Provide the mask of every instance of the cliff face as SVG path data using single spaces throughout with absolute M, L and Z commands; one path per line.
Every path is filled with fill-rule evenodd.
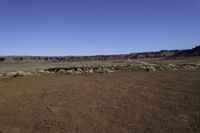
M 192 49 L 186 50 L 182 50 L 178 52 L 171 56 L 174 57 L 191 57 L 200 56 L 200 46 L 198 46 Z
M 164 51 L 154 52 L 148 52 L 136 53 L 132 53 L 127 55 L 127 58 L 131 59 L 135 59 L 148 58 L 162 58 L 169 57 L 173 55 L 179 51 L 175 50 L 162 50 Z
M 82 61 L 101 60 L 108 60 L 127 59 L 133 59 L 152 58 L 168 58 L 185 57 L 200 56 L 200 46 L 194 47 L 196 48 L 185 50 L 164 50 L 157 52 L 149 52 L 133 53 L 129 54 L 113 55 L 105 55 L 87 56 L 56 56 L 52 57 L 48 56 L 4 56 L 0 57 L 0 63 L 7 63 L 26 62 L 34 62 L 49 61 L 53 62 L 68 61 Z

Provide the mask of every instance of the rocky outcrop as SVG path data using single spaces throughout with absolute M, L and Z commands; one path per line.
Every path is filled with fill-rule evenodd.
M 171 58 L 180 57 L 191 57 L 200 56 L 200 46 L 198 46 L 192 49 L 185 50 L 179 51 L 173 55 L 172 54 Z
M 89 75 L 95 73 L 103 74 L 106 73 L 111 73 L 119 71 L 129 70 L 134 71 L 144 71 L 148 72 L 163 71 L 168 71 L 187 70 L 200 70 L 200 62 L 191 63 L 177 64 L 173 63 L 175 64 L 169 63 L 170 64 L 162 63 L 156 64 L 148 63 L 140 61 L 136 61 L 126 65 L 111 65 L 107 66 L 101 65 L 95 65 L 87 66 L 85 65 L 77 67 L 56 67 L 40 70 L 41 69 L 36 69 L 36 70 L 32 72 L 28 72 L 20 71 L 4 73 L 2 76 L 15 77 L 27 76 L 32 75 L 46 75 L 58 73 L 58 74 L 73 75 Z
M 16 77 L 26 76 L 33 75 L 29 72 L 19 71 L 15 72 L 11 72 L 3 74 L 3 76 Z

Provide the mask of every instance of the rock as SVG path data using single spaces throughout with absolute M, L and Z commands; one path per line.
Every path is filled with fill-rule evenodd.
M 111 70 L 114 70 L 114 65 L 111 65 Z
M 103 73 L 103 69 L 99 66 L 96 70 L 97 73 Z
M 14 77 L 21 76 L 25 76 L 27 74 L 25 72 L 21 71 L 17 71 L 15 75 L 14 76 Z
M 196 65 L 199 66 L 200 66 L 200 62 L 197 62 Z
M 194 70 L 196 68 L 194 66 L 188 65 L 183 67 L 185 68 L 183 69 L 188 70 Z
M 29 72 L 26 72 L 26 76 L 29 76 L 33 74 Z
M 45 70 L 37 70 L 37 73 L 35 74 L 39 75 L 48 74 L 46 75 L 54 73 L 53 71 Z
M 197 67 L 198 66 L 197 63 L 193 63 L 189 64 L 190 66 Z
M 79 71 L 75 71 L 74 74 L 81 74 L 83 73 Z
M 65 73 L 68 75 L 72 75 L 74 72 L 74 71 L 70 69 L 69 71 L 68 69 Z
M 90 74 L 92 74 L 94 72 L 93 69 L 94 68 L 87 68 L 89 69 L 84 69 L 84 72 Z
M 92 74 L 93 73 L 93 69 L 89 69 L 87 72 L 87 73 Z
M 178 69 L 178 68 L 174 68 L 170 70 L 177 71 Z
M 54 73 L 49 71 L 45 71 L 42 73 L 48 75 Z
M 152 71 L 152 72 L 156 71 L 156 70 L 154 66 L 148 66 L 147 68 L 146 66 L 146 71 Z
M 103 72 L 106 73 L 113 73 L 114 71 L 108 68 L 103 68 Z
M 131 69 L 135 67 L 131 64 L 129 64 L 125 67 L 127 67 L 127 69 Z
M 159 67 L 158 70 L 161 71 L 165 71 L 167 69 L 162 68 L 164 67 Z
M 167 66 L 171 68 L 175 68 L 177 66 L 173 64 L 168 64 Z
M 138 67 L 143 70 L 146 71 L 148 71 L 148 67 L 144 65 L 139 65 Z
M 10 72 L 2 75 L 4 76 L 15 77 L 26 76 L 31 75 L 31 73 L 22 71 L 19 71 L 15 72 Z
M 9 73 L 4 73 L 3 76 L 7 76 L 12 77 L 17 74 L 15 73 L 17 72 L 7 72 Z
M 37 73 L 42 74 L 46 72 L 43 70 L 37 70 Z
M 67 72 L 63 69 L 61 69 L 57 72 L 60 73 L 64 73 Z
M 130 64 L 127 66 L 127 70 L 128 69 L 134 70 L 141 69 L 141 67 L 145 67 L 144 66 L 136 64 Z M 146 68 L 147 67 L 143 68 L 146 69 Z
M 113 65 L 113 70 L 120 70 L 122 68 L 118 65 Z
M 80 68 L 77 68 L 77 71 L 82 73 L 84 71 Z

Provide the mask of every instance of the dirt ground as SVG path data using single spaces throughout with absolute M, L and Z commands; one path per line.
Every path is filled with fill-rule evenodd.
M 174 71 L 140 72 L 124 71 L 115 73 L 103 74 L 81 75 L 69 75 L 59 74 L 11 78 L 4 78 L 0 79 L 0 133 L 86 133 L 170 133 L 200 133 L 200 71 Z

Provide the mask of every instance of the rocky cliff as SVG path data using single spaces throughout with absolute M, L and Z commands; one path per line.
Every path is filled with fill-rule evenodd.
M 200 56 L 200 46 L 198 46 L 192 49 L 184 50 L 182 50 L 177 52 L 173 55 L 170 57 L 189 57 Z

